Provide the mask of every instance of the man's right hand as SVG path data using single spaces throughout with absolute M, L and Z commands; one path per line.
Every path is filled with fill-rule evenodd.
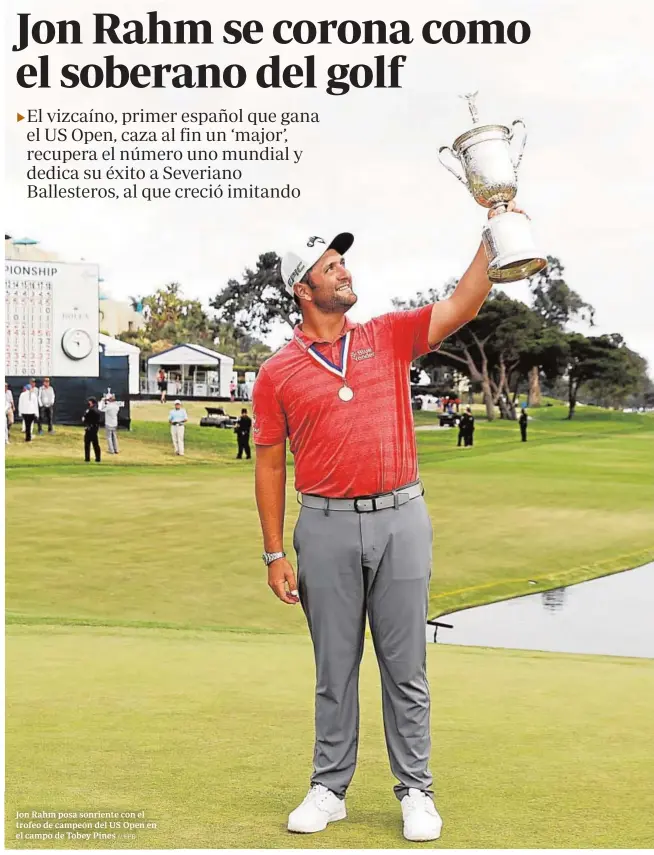
M 268 584 L 271 589 L 279 599 L 288 604 L 297 604 L 299 600 L 295 575 L 293 568 L 287 558 L 278 558 L 269 565 L 268 570 Z

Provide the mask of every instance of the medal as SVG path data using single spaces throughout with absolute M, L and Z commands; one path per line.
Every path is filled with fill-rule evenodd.
M 343 383 L 342 387 L 338 391 L 338 398 L 344 402 L 350 402 L 354 397 L 354 391 L 347 385 L 345 380 L 349 353 L 351 332 L 349 330 L 341 341 L 341 366 L 336 365 L 321 353 L 315 349 L 313 345 L 309 346 L 307 350 L 308 354 L 322 367 L 342 379 Z

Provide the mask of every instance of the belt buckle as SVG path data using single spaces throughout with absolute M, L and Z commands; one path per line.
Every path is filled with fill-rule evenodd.
M 354 508 L 357 513 L 373 512 L 377 510 L 376 499 L 375 497 L 370 497 L 368 498 L 355 498 L 354 503 Z M 370 503 L 370 508 L 365 508 L 359 507 L 359 502 L 366 502 Z

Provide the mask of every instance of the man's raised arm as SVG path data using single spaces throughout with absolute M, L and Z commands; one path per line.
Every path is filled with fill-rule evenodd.
M 487 297 L 492 285 L 487 275 L 488 261 L 484 247 L 482 243 L 468 268 L 459 281 L 453 293 L 447 298 L 433 305 L 428 337 L 430 347 L 434 347 L 458 329 L 475 318 Z M 507 210 L 525 214 L 512 200 L 507 206 Z M 498 212 L 490 210 L 489 219 Z

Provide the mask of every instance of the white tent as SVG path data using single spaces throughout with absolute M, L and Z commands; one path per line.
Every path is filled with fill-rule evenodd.
M 157 393 L 157 375 L 160 368 L 165 370 L 167 378 L 167 394 L 171 397 L 175 395 L 210 398 L 214 397 L 229 398 L 229 387 L 233 369 L 234 360 L 230 357 L 200 345 L 190 344 L 183 344 L 154 355 L 147 360 L 147 391 L 151 394 Z
M 100 345 L 104 347 L 105 356 L 127 356 L 129 368 L 129 391 L 130 395 L 138 395 L 140 391 L 139 384 L 139 376 L 140 348 L 122 341 L 100 333 L 98 337 Z

